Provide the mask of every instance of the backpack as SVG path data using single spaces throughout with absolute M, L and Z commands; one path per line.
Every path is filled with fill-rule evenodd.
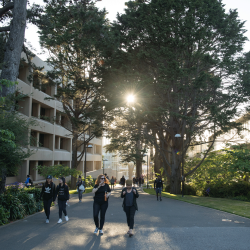
M 29 178 L 29 182 L 32 186 L 33 184 L 33 182 L 31 178 Z

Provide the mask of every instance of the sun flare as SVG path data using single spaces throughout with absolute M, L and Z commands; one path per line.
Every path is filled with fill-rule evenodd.
M 127 98 L 127 102 L 131 103 L 135 101 L 135 99 L 134 95 L 128 95 Z

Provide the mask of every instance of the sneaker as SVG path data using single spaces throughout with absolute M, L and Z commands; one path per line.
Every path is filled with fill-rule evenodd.
M 101 230 L 99 230 L 99 235 L 103 235 L 103 231 Z
M 65 220 L 68 221 L 69 221 L 69 220 L 68 216 L 65 216 Z
M 49 223 L 49 219 L 46 219 L 46 223 L 48 224 Z
M 60 218 L 57 223 L 59 224 L 62 223 L 62 219 Z
M 97 227 L 94 232 L 96 234 L 97 234 L 99 229 Z

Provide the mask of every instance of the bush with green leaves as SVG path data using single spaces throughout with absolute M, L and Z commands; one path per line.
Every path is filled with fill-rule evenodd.
M 36 204 L 36 202 L 34 198 L 30 196 L 30 194 L 26 192 L 20 192 L 17 196 L 17 197 L 20 201 L 23 206 L 24 206 L 25 210 L 25 214 L 28 215 L 35 213 L 37 209 Z
M 82 172 L 76 169 L 73 169 L 67 166 L 62 165 L 58 164 L 60 165 L 48 166 L 37 166 L 36 171 L 37 169 L 42 177 L 46 178 L 46 176 L 51 175 L 56 178 L 70 176 L 70 175 L 76 177 L 83 174 L 82 173 Z
M 0 225 L 2 225 L 7 224 L 10 216 L 10 212 L 5 208 L 1 205 L 0 206 Z

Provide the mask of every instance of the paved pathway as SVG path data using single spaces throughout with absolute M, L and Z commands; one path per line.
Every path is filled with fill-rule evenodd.
M 70 221 L 57 224 L 58 216 L 58 210 L 57 206 L 51 209 L 51 215 L 50 224 L 45 224 L 45 216 L 43 212 L 36 214 L 25 219 L 5 226 L 0 227 L 0 250 L 28 250 L 32 249 L 36 250 L 41 249 L 47 250 L 62 249 L 76 250 L 81 249 L 102 249 L 137 250 L 141 249 L 182 250 L 250 250 L 250 220 L 234 215 L 203 207 L 198 206 L 175 200 L 164 198 L 162 202 L 156 201 L 156 197 L 141 192 L 138 201 L 139 210 L 136 214 L 135 219 L 135 234 L 133 238 L 128 238 L 125 213 L 122 210 L 122 200 L 120 197 L 121 188 L 117 188 L 113 193 L 110 199 L 106 217 L 103 236 L 92 234 L 95 228 L 92 216 L 92 205 L 93 201 L 92 194 L 88 194 L 84 195 L 84 202 L 78 204 L 76 196 L 71 199 L 70 207 L 67 208 Z

